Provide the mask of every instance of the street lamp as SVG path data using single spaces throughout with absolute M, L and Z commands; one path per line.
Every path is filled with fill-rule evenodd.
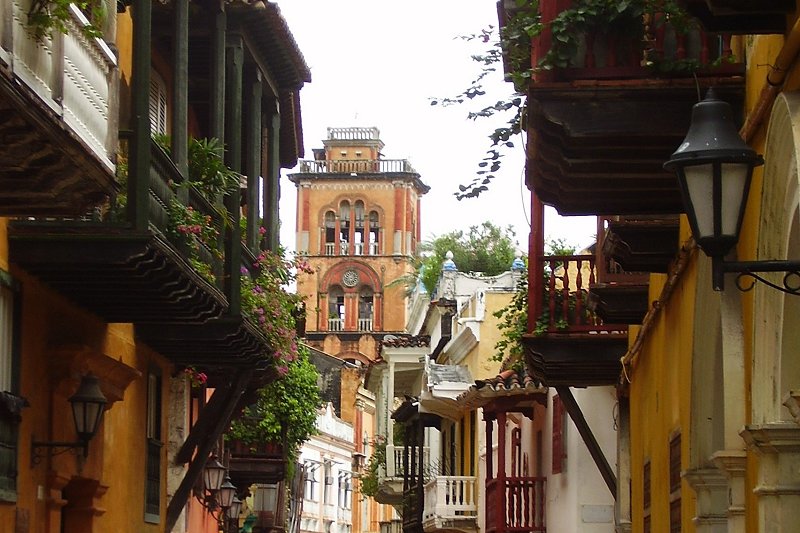
M 211 493 L 214 493 L 220 489 L 227 470 L 225 466 L 220 463 L 215 455 L 212 455 L 209 459 L 204 468 L 203 476 L 204 488 Z
M 712 287 L 718 291 L 724 290 L 724 273 L 738 273 L 737 286 L 742 291 L 750 290 L 754 285 L 742 286 L 741 279 L 746 276 L 787 293 L 800 295 L 800 283 L 791 284 L 791 279 L 800 280 L 800 261 L 747 261 L 725 262 L 724 257 L 738 241 L 752 175 L 754 167 L 764 164 L 763 158 L 742 140 L 734 124 L 730 105 L 716 98 L 711 88 L 703 100 L 693 106 L 690 128 L 683 142 L 663 166 L 677 175 L 687 216 L 695 239 L 700 247 L 712 260 Z M 759 276 L 756 272 L 786 272 L 782 287 Z
M 90 373 L 82 377 L 78 389 L 69 399 L 78 440 L 77 442 L 58 442 L 32 441 L 32 461 L 35 465 L 42 459 L 38 448 L 64 448 L 60 453 L 69 449 L 82 448 L 84 457 L 88 457 L 88 444 L 97 432 L 101 423 L 107 400 L 100 388 L 98 378 Z

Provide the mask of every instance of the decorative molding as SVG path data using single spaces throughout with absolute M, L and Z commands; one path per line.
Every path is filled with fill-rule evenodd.
M 783 405 L 787 407 L 792 416 L 797 423 L 800 424 L 800 390 L 790 390 L 784 397 Z

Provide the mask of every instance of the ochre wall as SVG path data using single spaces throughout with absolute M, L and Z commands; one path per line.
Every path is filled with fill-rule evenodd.
M 694 325 L 695 277 L 691 275 L 681 278 L 668 304 L 659 315 L 657 323 L 648 336 L 634 369 L 630 373 L 631 464 L 633 524 L 635 531 L 643 531 L 643 466 L 646 459 L 651 461 L 651 531 L 669 531 L 669 442 L 677 431 L 681 433 L 681 470 L 686 470 L 689 459 L 689 445 L 692 341 Z M 695 513 L 695 494 L 684 479 L 681 483 L 681 497 L 683 532 L 690 533 L 695 530 L 691 520 Z M 657 300 L 668 277 L 654 274 L 650 277 L 649 301 Z M 685 223 L 681 236 L 686 237 Z

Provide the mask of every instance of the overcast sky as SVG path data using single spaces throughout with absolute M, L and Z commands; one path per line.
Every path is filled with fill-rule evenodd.
M 447 107 L 431 106 L 431 98 L 456 95 L 465 89 L 480 70 L 470 56 L 485 49 L 487 44 L 457 38 L 497 23 L 495 0 L 278 0 L 278 4 L 311 70 L 313 80 L 300 91 L 306 158 L 312 158 L 312 148 L 322 147 L 327 127 L 378 126 L 385 144 L 384 157 L 391 159 L 408 159 L 432 191 L 423 197 L 421 219 L 423 240 L 458 229 L 465 229 L 488 220 L 499 226 L 513 225 L 522 250 L 527 251 L 530 195 L 523 183 L 524 139 L 519 139 L 514 150 L 506 152 L 499 175 L 479 198 L 458 201 L 453 194 L 461 183 L 470 183 L 489 145 L 488 134 L 507 120 L 467 119 L 467 113 L 508 96 L 512 89 L 499 72 L 487 85 L 488 93 L 482 102 Z M 549 211 L 545 230 L 547 238 L 563 238 L 580 248 L 591 244 L 595 231 L 594 218 L 564 219 Z M 281 216 L 283 223 L 281 241 L 290 249 L 294 248 L 296 195 L 294 185 L 285 178 L 282 185 Z

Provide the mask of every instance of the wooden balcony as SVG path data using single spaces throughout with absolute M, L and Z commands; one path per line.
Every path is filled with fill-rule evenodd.
M 744 2 L 740 0 L 679 0 L 679 4 L 684 5 L 688 12 L 699 20 L 707 31 L 726 32 L 737 34 L 781 34 L 785 32 L 787 16 L 795 10 L 795 0 L 761 0 L 757 2 Z
M 81 32 L 87 22 L 76 6 L 69 6 L 71 17 L 66 22 L 67 33 L 56 32 L 37 40 L 26 26 L 28 2 L 4 1 L 0 5 L 0 96 L 0 215 L 77 215 L 102 202 L 115 193 L 113 152 L 116 145 L 116 122 L 117 58 L 102 39 L 89 39 Z
M 502 479 L 494 478 L 486 481 L 486 533 L 504 533 L 508 532 L 523 533 L 546 533 L 545 515 L 546 495 L 546 477 L 506 477 Z
M 477 519 L 478 512 L 477 499 L 477 479 L 473 476 L 436 476 L 424 486 L 423 528 L 427 533 L 445 529 L 453 531 L 474 532 L 478 530 Z
M 229 472 L 232 483 L 238 487 L 247 487 L 253 484 L 277 484 L 286 477 L 286 460 L 284 456 L 282 446 L 278 443 L 259 443 L 255 445 L 248 445 L 238 441 L 230 441 L 229 446 Z
M 605 323 L 587 304 L 589 290 L 598 280 L 598 267 L 595 255 L 573 255 L 569 256 L 538 256 L 532 263 L 529 279 L 529 333 L 523 339 L 527 364 L 537 379 L 547 386 L 560 385 L 577 386 L 606 385 L 615 383 L 621 370 L 619 360 L 627 348 L 627 324 Z
M 180 239 L 169 232 L 170 205 L 177 202 L 211 219 L 211 225 L 224 234 L 223 213 L 192 188 L 186 197 L 179 196 L 171 183 L 180 183 L 183 179 L 168 156 L 153 142 L 151 148 L 152 165 L 144 176 L 129 176 L 128 180 L 147 180 L 146 201 L 139 204 L 146 212 L 146 228 L 138 229 L 128 222 L 128 214 L 109 204 L 82 217 L 66 219 L 47 218 L 18 220 L 11 223 L 9 229 L 9 253 L 11 262 L 19 265 L 51 287 L 108 322 L 135 323 L 137 335 L 155 349 L 178 364 L 215 366 L 235 364 L 252 364 L 271 351 L 266 338 L 254 324 L 228 312 L 232 299 L 238 299 L 222 281 L 225 277 L 223 262 L 216 252 L 199 242 L 196 252 L 190 252 L 185 238 Z M 233 245 L 243 249 L 244 266 L 251 268 L 255 259 L 238 239 Z M 217 274 L 215 280 L 208 279 L 195 268 L 204 264 L 203 270 Z M 240 275 L 238 264 L 235 275 Z
M 689 126 L 691 109 L 698 98 L 698 87 L 714 86 L 722 98 L 738 109 L 744 98 L 744 58 L 733 56 L 730 46 L 730 35 L 708 34 L 693 26 L 687 33 L 679 33 L 659 14 L 642 20 L 641 30 L 624 33 L 593 26 L 590 19 L 577 34 L 576 51 L 566 62 L 536 71 L 528 88 L 528 130 L 527 182 L 545 204 L 552 205 L 563 215 L 673 214 L 683 210 L 676 180 L 662 169 L 662 165 L 683 139 Z M 558 14 L 571 6 L 570 0 L 543 0 L 539 6 L 545 30 L 532 40 L 531 65 L 540 66 L 555 41 L 548 25 Z

